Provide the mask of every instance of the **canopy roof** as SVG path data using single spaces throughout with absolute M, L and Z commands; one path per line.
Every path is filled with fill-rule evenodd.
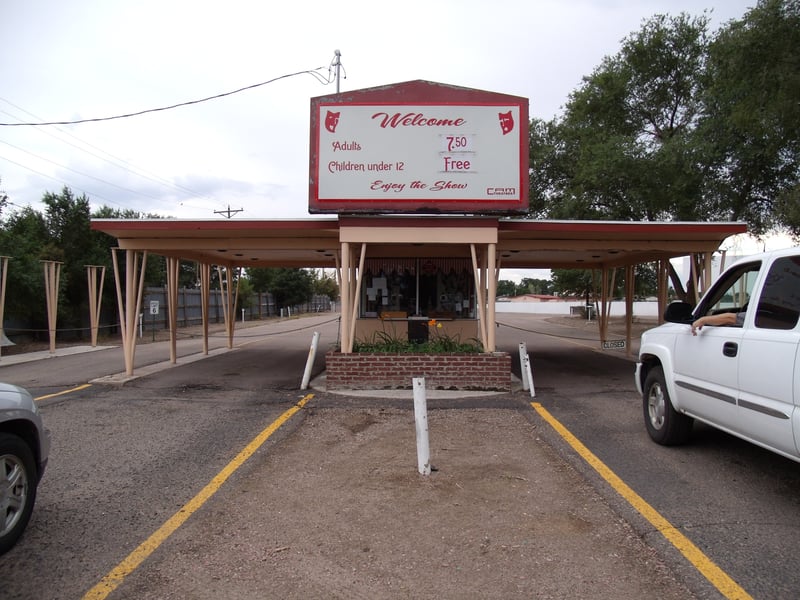
M 290 220 L 184 220 L 164 219 L 142 220 L 94 219 L 91 227 L 117 238 L 121 249 L 145 251 L 165 256 L 214 264 L 249 267 L 334 267 L 341 248 L 340 231 L 364 232 L 364 241 L 368 240 L 367 257 L 401 257 L 470 256 L 469 243 L 485 243 L 486 236 L 472 240 L 475 231 L 486 231 L 490 238 L 496 234 L 497 254 L 502 268 L 593 268 L 621 266 L 717 250 L 726 237 L 747 231 L 745 223 L 573 221 L 529 220 L 474 216 L 340 216 L 336 218 Z M 393 231 L 415 232 L 410 236 L 394 237 Z

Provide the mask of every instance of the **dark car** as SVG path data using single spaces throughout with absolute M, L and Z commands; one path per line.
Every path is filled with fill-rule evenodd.
M 0 554 L 7 552 L 14 545 L 25 529 L 31 516 L 35 502 L 37 488 L 46 467 L 50 446 L 50 433 L 44 428 L 39 411 L 30 393 L 22 387 L 0 382 Z

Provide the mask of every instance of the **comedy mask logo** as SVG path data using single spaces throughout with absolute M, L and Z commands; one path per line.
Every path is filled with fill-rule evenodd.
M 338 124 L 340 112 L 335 112 L 327 111 L 325 119 L 325 127 L 329 132 L 334 133 Z
M 503 135 L 510 133 L 514 128 L 514 121 L 512 115 L 512 111 L 509 111 L 505 113 L 498 113 L 501 128 Z

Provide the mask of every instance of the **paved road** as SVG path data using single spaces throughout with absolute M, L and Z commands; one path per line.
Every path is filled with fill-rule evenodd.
M 142 344 L 137 350 L 137 373 L 155 373 L 121 386 L 100 384 L 40 401 L 48 426 L 55 432 L 52 457 L 31 526 L 16 549 L 0 559 L 0 588 L 8 598 L 78 598 L 129 551 L 131 542 L 171 516 L 186 500 L 186 492 L 213 478 L 250 440 L 303 396 L 298 389 L 313 330 L 322 333 L 314 375 L 321 373 L 323 351 L 336 341 L 337 324 L 330 314 L 271 324 L 238 332 L 235 350 L 224 350 L 225 340 L 215 338 L 213 356 L 194 363 L 189 357 L 201 348 L 201 340 L 181 340 L 178 365 L 162 369 L 170 354 L 166 344 Z M 689 447 L 671 450 L 651 444 L 643 428 L 640 404 L 632 384 L 633 362 L 619 351 L 601 352 L 586 327 L 565 328 L 531 316 L 501 315 L 497 345 L 512 353 L 523 340 L 531 351 L 537 401 L 737 583 L 755 598 L 788 598 L 800 589 L 800 573 L 794 568 L 793 551 L 800 518 L 800 469 L 797 464 L 702 427 Z M 0 358 L 0 379 L 26 386 L 37 396 L 53 394 L 123 370 L 120 348 L 17 364 Z M 553 429 L 541 422 L 540 433 L 659 552 L 698 598 L 721 597 L 715 588 L 569 446 Z M 282 427 L 269 442 L 278 444 L 296 424 Z M 319 391 L 319 402 L 336 405 L 336 396 Z M 524 391 L 506 397 L 527 402 Z
M 40 599 L 79 598 L 159 525 L 171 517 L 202 486 L 213 479 L 253 438 L 303 396 L 299 389 L 314 330 L 321 331 L 321 342 L 313 374 L 322 372 L 324 350 L 336 341 L 337 316 L 329 314 L 243 329 L 237 333 L 234 350 L 226 350 L 227 339 L 219 335 L 211 338 L 212 355 L 201 361 L 202 339 L 181 339 L 177 365 L 170 365 L 167 343 L 144 343 L 137 348 L 134 375 L 147 375 L 130 379 L 124 376 L 123 352 L 118 347 L 67 354 L 28 362 L 10 356 L 0 360 L 0 379 L 27 387 L 38 400 L 53 438 L 50 463 L 37 500 L 34 516 L 19 545 L 0 559 L 0 598 Z M 274 444 L 292 432 L 293 422 L 271 438 Z M 90 383 L 106 376 L 111 383 Z
M 100 345 L 96 348 L 59 346 L 54 356 L 45 351 L 19 356 L 0 356 L 0 376 L 6 381 L 27 387 L 40 395 L 52 393 L 104 377 L 114 376 L 111 382 L 123 383 L 131 379 L 125 376 L 124 357 L 121 345 Z M 209 335 L 209 355 L 215 357 L 230 353 L 235 354 L 256 342 L 261 343 L 270 364 L 297 357 L 297 353 L 307 356 L 314 330 L 320 332 L 319 352 L 314 365 L 314 374 L 319 374 L 324 368 L 324 351 L 336 344 L 338 337 L 338 314 L 322 313 L 318 316 L 265 322 L 262 326 L 250 321 L 245 324 L 237 323 L 232 350 L 227 348 L 227 335 L 218 328 Z M 135 353 L 134 378 L 190 364 L 196 360 L 209 358 L 202 354 L 203 343 L 199 328 L 181 329 L 178 336 L 176 365 L 170 364 L 170 349 L 167 342 L 152 343 L 148 334 L 138 340 Z M 305 365 L 304 361 L 298 366 L 294 361 L 289 369 L 279 371 L 286 379 L 296 378 L 296 387 L 299 387 Z M 165 338 L 165 332 L 161 332 L 160 337 Z
M 706 426 L 696 425 L 690 445 L 668 448 L 651 443 L 644 427 L 641 403 L 633 384 L 634 363 L 619 359 L 620 354 L 599 352 L 597 343 L 583 340 L 586 330 L 583 325 L 561 339 L 532 334 L 525 339 L 531 352 L 538 400 L 588 448 L 755 598 L 796 598 L 800 592 L 800 570 L 795 568 L 794 554 L 800 523 L 800 465 Z M 676 553 L 650 525 L 632 512 L 613 490 L 605 497 L 622 511 L 645 539 L 670 557 Z M 555 435 L 549 440 L 563 451 L 563 455 L 602 490 L 608 489 L 593 470 Z M 524 329 L 539 330 L 543 325 L 505 314 L 502 319 L 522 337 Z M 576 353 L 575 348 L 587 344 L 595 351 Z M 687 565 L 682 559 L 676 557 L 675 566 Z M 683 575 L 692 580 L 692 566 Z

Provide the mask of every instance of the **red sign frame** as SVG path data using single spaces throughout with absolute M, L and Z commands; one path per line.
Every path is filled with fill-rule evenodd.
M 528 212 L 529 127 L 527 98 L 425 81 L 413 81 L 311 99 L 309 213 L 415 213 L 523 214 Z

